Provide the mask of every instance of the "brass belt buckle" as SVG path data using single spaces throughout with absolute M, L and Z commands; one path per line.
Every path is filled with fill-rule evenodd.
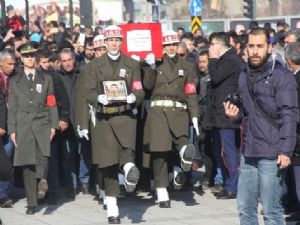
M 110 114 L 117 113 L 118 111 L 116 107 L 105 107 L 105 113 Z

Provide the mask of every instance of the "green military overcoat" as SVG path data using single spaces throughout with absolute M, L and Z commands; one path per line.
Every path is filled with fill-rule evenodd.
M 21 72 L 10 79 L 9 85 L 8 108 L 8 134 L 16 133 L 16 139 L 17 147 L 14 154 L 14 166 L 32 165 L 36 165 L 36 152 L 41 149 L 43 156 L 50 156 L 50 128 L 58 128 L 58 113 L 54 93 L 52 77 L 36 70 L 33 87 L 30 87 L 28 79 L 24 72 Z
M 135 150 L 136 136 L 136 117 L 133 112 L 132 114 L 125 114 L 110 116 L 105 118 L 97 116 L 96 125 L 92 133 L 92 155 L 93 163 L 98 165 L 101 168 L 113 165 L 119 163 L 119 148 L 129 148 Z M 102 81 L 126 80 L 125 81 L 130 92 L 136 96 L 136 103 L 137 105 L 141 104 L 144 96 L 144 92 L 141 83 L 141 73 L 139 63 L 121 53 L 118 65 L 114 73 L 107 54 L 90 62 L 83 71 L 88 74 L 85 76 L 86 92 L 87 102 L 97 108 L 99 103 L 97 101 L 98 95 L 103 94 Z
M 188 137 L 189 120 L 194 117 L 199 117 L 199 110 L 195 85 L 195 73 L 194 66 L 182 58 L 180 56 L 172 72 L 166 55 L 160 65 L 154 70 L 149 67 L 144 67 L 144 80 L 143 80 L 145 89 L 152 90 L 151 101 L 158 100 L 171 100 L 180 102 L 187 105 L 187 109 L 172 107 L 164 107 L 156 106 L 149 109 L 146 121 L 144 135 L 144 144 L 146 147 L 146 151 L 154 152 L 158 151 L 163 152 L 172 150 L 172 136 L 179 137 L 184 136 Z

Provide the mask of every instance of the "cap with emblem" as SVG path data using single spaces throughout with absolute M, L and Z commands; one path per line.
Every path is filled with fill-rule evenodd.
M 163 43 L 161 44 L 165 45 L 169 44 L 178 43 L 180 42 L 178 36 L 176 32 L 171 30 L 167 30 L 169 31 L 165 31 L 163 34 Z
M 31 54 L 37 52 L 37 48 L 35 48 L 34 44 L 29 42 L 30 43 L 27 43 L 21 46 L 20 49 L 20 54 L 22 55 L 27 54 Z
M 111 25 L 107 27 L 106 28 L 104 31 L 104 39 L 111 38 L 119 38 L 123 39 L 124 38 L 123 33 L 121 28 L 115 25 Z
M 105 43 L 104 42 L 104 35 L 96 35 L 98 36 L 94 37 L 93 42 L 93 47 L 94 49 L 102 47 L 106 47 Z

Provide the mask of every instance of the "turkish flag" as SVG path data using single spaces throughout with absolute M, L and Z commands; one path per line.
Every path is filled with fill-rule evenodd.
M 162 31 L 160 23 L 133 23 L 131 24 L 119 25 L 124 33 L 124 38 L 123 43 L 121 47 L 122 52 L 129 57 L 136 55 L 143 59 L 150 53 L 154 54 L 156 58 L 162 58 L 163 54 L 162 39 Z

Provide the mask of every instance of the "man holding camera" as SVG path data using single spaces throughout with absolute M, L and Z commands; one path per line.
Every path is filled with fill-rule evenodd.
M 236 133 L 240 125 L 235 121 L 231 121 L 225 117 L 223 105 L 222 106 L 224 100 L 229 94 L 232 95 L 237 92 L 239 74 L 241 70 L 241 62 L 234 49 L 230 47 L 229 36 L 224 32 L 220 32 L 218 33 L 213 33 L 211 36 L 209 52 L 209 70 L 211 78 L 211 98 L 209 102 L 207 112 L 204 119 L 204 124 L 212 128 L 213 142 L 213 152 L 215 155 L 217 163 L 217 175 L 214 183 L 219 189 L 215 188 L 217 199 L 232 199 L 236 198 L 238 177 L 239 175 L 239 168 L 240 154 L 237 147 L 236 141 Z M 224 183 L 224 188 L 222 188 L 222 183 Z M 225 173 L 224 177 L 221 175 Z
M 245 66 L 240 75 L 239 84 L 239 92 L 242 104 L 240 109 L 235 105 L 230 102 L 224 103 L 225 112 L 227 117 L 234 119 L 238 118 L 240 110 L 242 111 L 243 117 L 243 143 L 242 148 L 243 156 L 241 162 L 241 169 L 238 186 L 238 206 L 240 219 L 240 223 L 244 225 L 258 225 L 257 207 L 258 205 L 258 196 L 262 200 L 265 224 L 272 224 L 281 225 L 285 224 L 282 211 L 281 198 L 282 188 L 284 181 L 284 171 L 291 162 L 290 158 L 294 149 L 296 140 L 296 129 L 298 118 L 297 86 L 293 75 L 278 62 L 270 56 L 272 48 L 269 42 L 269 34 L 264 28 L 255 28 L 250 31 L 247 50 L 249 57 L 249 64 Z

